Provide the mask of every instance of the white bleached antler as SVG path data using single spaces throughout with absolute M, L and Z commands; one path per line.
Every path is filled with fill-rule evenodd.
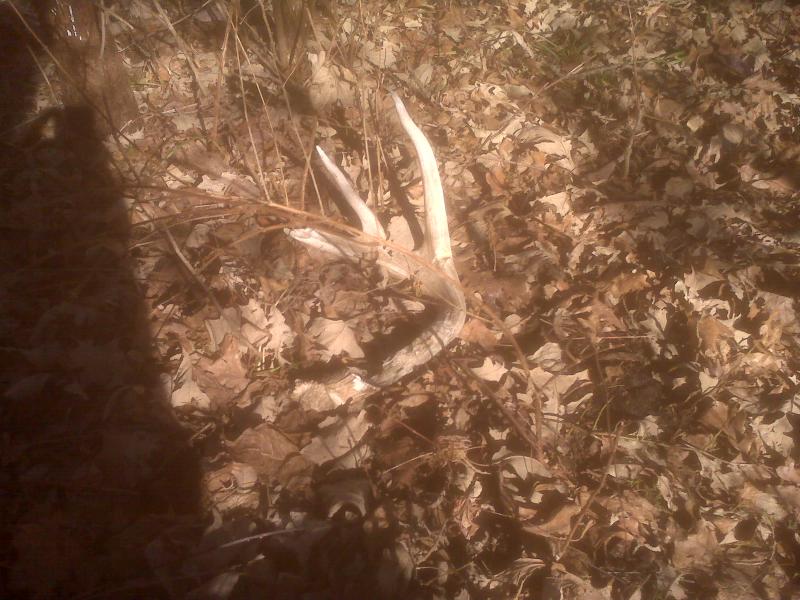
M 440 307 L 433 324 L 408 345 L 385 360 L 379 373 L 369 379 L 369 385 L 365 385 L 357 377 L 349 377 L 348 382 L 356 391 L 343 390 L 342 382 L 336 384 L 336 394 L 343 396 L 342 401 L 365 394 L 377 387 L 390 385 L 430 360 L 448 345 L 463 327 L 466 314 L 465 300 L 453 259 L 442 186 L 434 154 L 429 141 L 411 118 L 399 97 L 391 94 L 402 126 L 414 145 L 422 175 L 426 223 L 425 242 L 421 259 L 417 262 L 400 252 L 393 252 L 383 244 L 378 246 L 377 263 L 389 274 L 398 278 L 414 277 L 420 281 L 423 293 L 440 301 Z M 307 228 L 290 230 L 289 235 L 297 241 L 338 257 L 353 259 L 375 251 L 375 247 L 335 234 Z M 336 165 L 318 146 L 318 154 L 336 186 L 359 218 L 362 232 L 379 240 L 386 240 L 386 235 L 376 216 L 362 200 Z

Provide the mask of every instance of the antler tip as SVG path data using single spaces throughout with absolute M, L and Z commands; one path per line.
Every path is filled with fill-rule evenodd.
M 391 91 L 391 97 L 394 103 L 397 113 L 403 118 L 410 118 L 408 114 L 407 110 L 402 100 L 397 93 Z

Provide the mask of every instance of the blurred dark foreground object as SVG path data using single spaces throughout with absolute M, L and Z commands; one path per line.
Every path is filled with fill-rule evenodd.
M 90 106 L 96 113 L 97 128 L 101 134 L 121 130 L 127 123 L 138 115 L 138 108 L 132 92 L 126 68 L 103 24 L 103 16 L 91 0 L 42 0 L 37 3 L 38 15 L 44 32 L 45 40 L 56 61 L 62 83 L 61 100 L 65 106 Z

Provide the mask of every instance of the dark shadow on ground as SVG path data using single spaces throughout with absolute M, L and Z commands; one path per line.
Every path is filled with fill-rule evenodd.
M 92 110 L 78 106 L 36 113 L 34 95 L 40 74 L 26 34 L 21 33 L 15 13 L 0 5 L 0 312 L 0 516 L 0 593 L 1 597 L 72 598 L 155 598 L 165 596 L 148 560 L 148 545 L 166 530 L 195 524 L 198 513 L 199 468 L 186 436 L 174 419 L 160 382 L 160 372 L 128 249 L 129 222 L 127 207 L 109 170 L 109 158 L 96 132 Z

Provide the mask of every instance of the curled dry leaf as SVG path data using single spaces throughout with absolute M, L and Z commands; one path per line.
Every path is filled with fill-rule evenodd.
M 526 480 L 530 477 L 536 478 L 551 479 L 553 475 L 549 468 L 540 461 L 528 456 L 513 455 L 507 456 L 501 459 L 501 464 L 509 468 L 521 479 Z
M 498 382 L 509 371 L 502 363 L 496 362 L 488 357 L 485 357 L 482 366 L 470 369 L 479 378 L 487 381 Z
M 695 532 L 688 535 L 683 539 L 675 541 L 672 561 L 678 571 L 682 573 L 687 573 L 697 570 L 703 572 L 709 572 L 715 561 L 720 549 L 717 540 L 714 526 L 702 518 L 697 524 Z
M 549 155 L 558 158 L 553 163 L 569 171 L 575 170 L 575 164 L 572 159 L 572 142 L 569 137 L 559 134 L 552 130 L 542 126 L 531 126 L 523 130 L 519 135 L 520 141 L 530 141 L 541 151 Z
M 353 358 L 364 358 L 364 353 L 358 343 L 354 331 L 345 321 L 327 319 L 319 317 L 311 321 L 307 330 L 308 335 L 325 349 L 323 356 L 324 360 L 329 360 L 334 356 L 338 356 L 344 353 Z
M 204 477 L 206 500 L 210 504 L 223 515 L 238 510 L 257 510 L 260 503 L 260 493 L 257 488 L 258 476 L 254 468 L 250 465 L 244 463 L 232 462 L 217 470 L 207 473 Z
M 372 505 L 373 497 L 372 485 L 363 474 L 357 474 L 320 484 L 317 491 L 329 517 L 331 517 L 344 508 L 356 512 L 359 517 L 363 517 L 367 515 L 368 506 Z
M 231 455 L 239 462 L 244 463 L 252 467 L 258 475 L 259 479 L 266 483 L 274 479 L 279 479 L 281 468 L 287 458 L 298 450 L 295 444 L 273 426 L 269 424 L 263 424 L 253 428 L 247 429 L 235 440 L 229 446 Z
M 487 327 L 483 320 L 475 318 L 471 318 L 465 325 L 458 336 L 464 341 L 476 344 L 485 350 L 489 351 L 495 348 L 498 342 L 499 336 Z
M 552 342 L 547 342 L 540 347 L 533 355 L 528 357 L 531 362 L 545 370 L 552 373 L 556 373 L 563 370 L 565 366 L 563 360 L 563 356 L 561 348 L 559 344 Z
M 277 306 L 272 306 L 264 328 L 268 337 L 261 347 L 266 351 L 270 352 L 278 364 L 284 365 L 288 362 L 283 358 L 282 353 L 285 349 L 290 348 L 294 340 L 294 333 L 288 325 L 284 316 L 278 309 Z
M 171 403 L 174 408 L 181 408 L 189 406 L 202 410 L 208 410 L 211 406 L 211 402 L 207 394 L 200 389 L 195 379 L 194 370 L 189 353 L 185 348 L 182 354 L 181 361 L 174 379 L 171 395 Z
M 240 393 L 246 388 L 249 382 L 246 369 L 243 363 L 243 357 L 239 342 L 233 335 L 227 335 L 224 339 L 217 358 L 213 360 L 205 357 L 199 360 L 194 371 L 198 384 L 210 397 L 214 405 L 219 407 L 226 406 L 235 400 Z
M 319 434 L 313 438 L 311 442 L 301 450 L 301 454 L 312 463 L 320 465 L 336 460 L 340 464 L 355 468 L 365 457 L 365 449 L 360 444 L 370 425 L 366 418 L 366 412 L 362 411 L 345 419 L 331 418 L 321 424 Z

